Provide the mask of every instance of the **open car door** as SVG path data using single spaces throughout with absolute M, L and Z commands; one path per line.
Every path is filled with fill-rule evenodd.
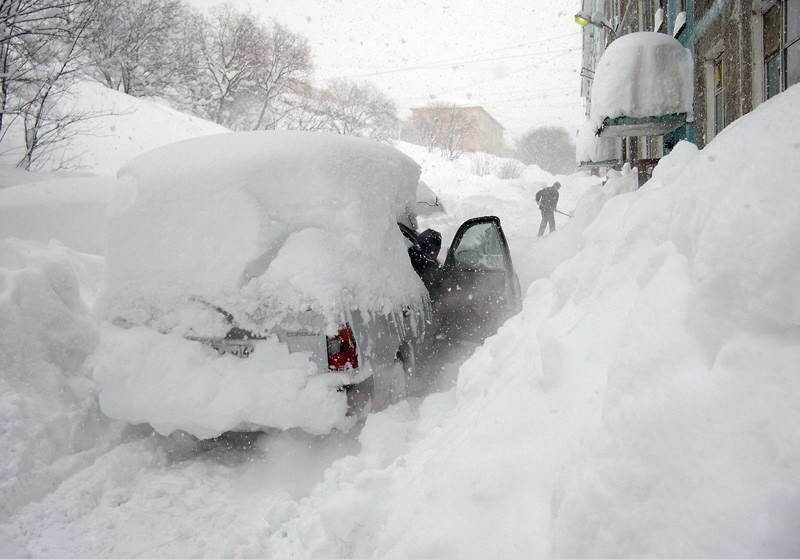
M 495 216 L 486 216 L 471 219 L 462 224 L 454 238 L 441 271 L 440 283 L 433 298 L 441 333 L 448 337 L 480 341 L 495 333 L 502 323 L 521 308 L 521 297 L 519 280 L 514 270 L 507 241 L 501 227 L 499 218 Z

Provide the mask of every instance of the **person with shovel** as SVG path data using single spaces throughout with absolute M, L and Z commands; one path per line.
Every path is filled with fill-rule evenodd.
M 536 193 L 535 198 L 541 212 L 542 218 L 538 234 L 539 237 L 543 236 L 545 229 L 548 225 L 550 233 L 555 232 L 555 220 L 554 215 L 557 210 L 559 195 L 560 183 L 556 181 L 552 186 L 543 188 Z

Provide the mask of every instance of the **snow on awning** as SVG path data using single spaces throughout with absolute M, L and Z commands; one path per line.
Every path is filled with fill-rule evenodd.
M 590 119 L 596 135 L 606 137 L 662 135 L 693 119 L 693 58 L 691 52 L 669 35 L 652 32 L 638 32 L 625 35 L 612 42 L 603 54 L 597 66 L 592 87 Z

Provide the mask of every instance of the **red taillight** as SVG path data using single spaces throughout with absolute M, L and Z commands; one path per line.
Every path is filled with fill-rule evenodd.
M 332 337 L 327 337 L 328 369 L 334 371 L 339 371 L 358 368 L 358 356 L 356 342 L 351 328 L 349 324 L 345 324 L 339 328 L 337 335 Z

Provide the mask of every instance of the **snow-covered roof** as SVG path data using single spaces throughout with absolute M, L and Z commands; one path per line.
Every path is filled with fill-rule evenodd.
M 395 221 L 414 211 L 419 168 L 415 162 L 392 147 L 372 141 L 326 133 L 298 132 L 246 132 L 202 137 L 159 148 L 135 159 L 120 171 L 118 193 L 110 209 L 104 313 L 108 319 L 123 318 L 137 324 L 157 322 L 161 315 L 178 312 L 193 298 L 216 303 L 243 319 L 257 315 L 267 322 L 276 318 L 271 314 L 313 308 L 325 314 L 358 308 L 372 313 L 387 310 L 422 288 L 410 265 Z
M 638 32 L 621 36 L 610 44 L 603 54 L 596 68 L 592 89 L 590 118 L 596 130 L 601 129 L 605 120 L 620 117 L 639 119 L 655 118 L 684 113 L 688 121 L 693 119 L 693 58 L 691 52 L 669 35 L 652 32 Z
M 498 126 L 504 130 L 506 129 L 498 120 L 490 114 L 483 105 L 477 103 L 473 100 L 445 99 L 438 99 L 438 98 L 425 104 L 412 106 L 410 108 L 411 112 L 420 111 L 432 111 L 455 108 L 460 110 L 471 109 L 475 109 L 481 111 Z

